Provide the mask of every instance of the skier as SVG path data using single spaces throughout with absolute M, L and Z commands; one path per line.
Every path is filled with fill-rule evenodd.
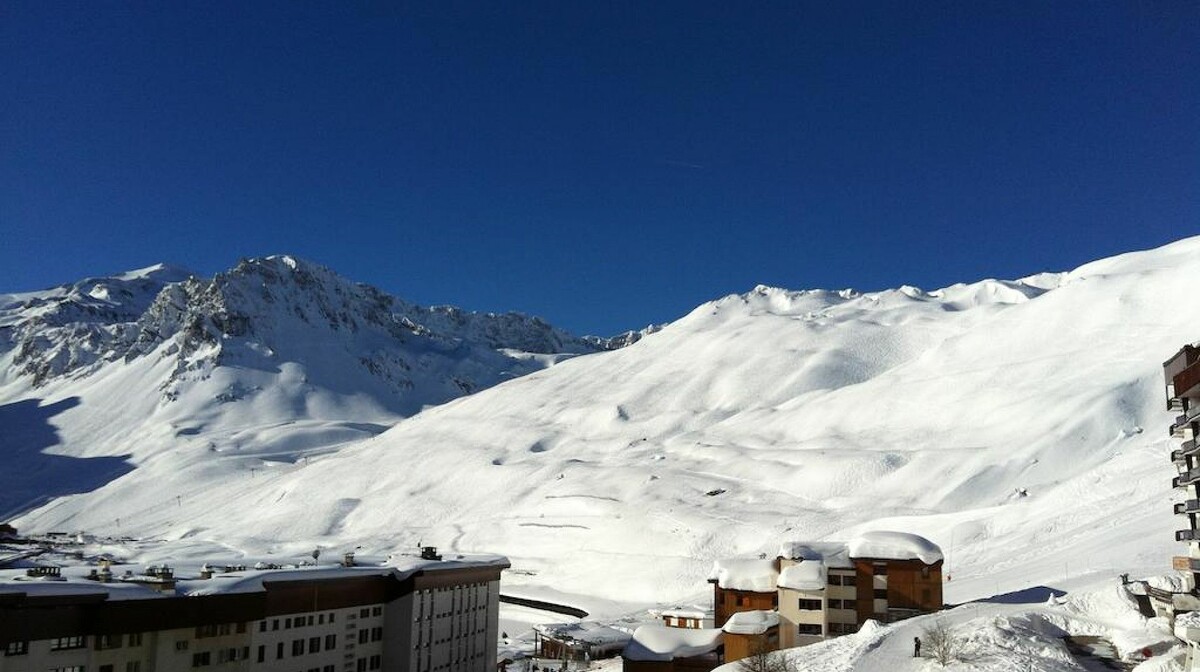
M 919 637 L 914 637 L 914 650 L 913 657 L 920 657 L 921 641 Z

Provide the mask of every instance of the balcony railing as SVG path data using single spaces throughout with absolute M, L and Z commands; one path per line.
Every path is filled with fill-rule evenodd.
M 1194 427 L 1186 414 L 1182 414 L 1176 417 L 1170 428 L 1170 435 L 1177 438 L 1188 438 L 1188 433 L 1192 432 L 1194 437 Z
M 1183 502 L 1174 503 L 1174 514 L 1185 514 L 1200 513 L 1200 500 L 1195 499 L 1191 499 Z
M 1200 480 L 1200 466 L 1189 471 L 1183 472 L 1172 480 L 1172 487 L 1182 487 L 1191 485 L 1199 480 Z
M 1200 541 L 1200 530 L 1192 529 L 1184 529 L 1175 531 L 1175 539 L 1180 542 L 1193 541 Z

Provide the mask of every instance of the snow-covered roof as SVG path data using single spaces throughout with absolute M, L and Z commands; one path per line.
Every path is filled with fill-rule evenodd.
M 714 564 L 709 580 L 714 581 L 723 589 L 759 592 L 775 592 L 778 574 L 775 558 L 734 558 L 717 560 Z
M 814 591 L 823 590 L 827 583 L 827 571 L 823 560 L 817 559 L 806 559 L 783 568 L 779 575 L 778 587 L 804 591 Z
M 596 622 L 586 622 L 546 624 L 535 625 L 534 629 L 542 635 L 560 641 L 576 641 L 593 645 L 624 644 L 631 639 L 630 633 Z
M 662 662 L 703 655 L 714 651 L 722 643 L 723 633 L 721 629 L 704 629 L 672 628 L 659 625 L 644 625 L 637 628 L 622 654 L 625 659 L 636 661 L 655 661 Z
M 758 610 L 733 613 L 722 628 L 725 633 L 744 635 L 760 635 L 765 633 L 771 628 L 779 625 L 780 619 L 778 612 L 774 611 Z
M 665 609 L 661 611 L 660 615 L 665 617 L 688 618 L 702 619 L 707 618 L 711 618 L 713 614 L 712 610 L 706 610 L 699 607 L 675 607 L 670 609 Z
M 919 560 L 926 564 L 933 564 L 943 559 L 942 551 L 937 545 L 925 538 L 914 534 L 894 531 L 873 531 L 864 533 L 847 544 L 850 557 L 893 560 Z
M 809 559 L 814 560 L 822 560 L 828 568 L 854 568 L 844 542 L 805 542 L 793 541 L 782 543 L 778 552 L 779 557 L 795 560 Z
M 510 562 L 502 556 L 476 555 L 453 560 L 425 560 L 410 556 L 395 556 L 388 564 L 348 567 L 337 565 L 308 566 L 273 569 L 249 569 L 219 573 L 208 579 L 192 578 L 202 566 L 175 568 L 176 585 L 173 591 L 161 592 L 144 584 L 155 579 L 135 574 L 132 581 L 114 570 L 114 582 L 102 583 L 86 578 L 87 572 L 96 567 L 84 565 L 62 568 L 61 580 L 47 581 L 25 576 L 24 570 L 0 570 L 0 593 L 24 593 L 32 596 L 105 594 L 109 600 L 152 599 L 173 596 L 196 596 L 265 591 L 264 583 L 332 579 L 372 576 L 392 576 L 401 581 L 419 572 L 433 572 L 476 567 L 508 568 Z

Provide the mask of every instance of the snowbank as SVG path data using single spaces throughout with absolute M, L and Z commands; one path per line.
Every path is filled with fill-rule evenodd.
M 771 628 L 779 625 L 780 619 L 778 612 L 761 610 L 734 613 L 730 617 L 722 628 L 725 633 L 744 635 L 760 635 L 765 633 Z
M 626 659 L 636 661 L 655 661 L 664 662 L 679 658 L 698 656 L 713 652 L 722 643 L 723 633 L 721 629 L 694 629 L 676 628 L 654 625 L 644 625 L 637 628 L 622 655 Z

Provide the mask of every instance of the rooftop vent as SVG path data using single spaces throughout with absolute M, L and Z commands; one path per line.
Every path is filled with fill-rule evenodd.
M 344 554 L 342 564 L 345 567 L 355 567 L 355 554 L 352 552 L 348 552 Z

